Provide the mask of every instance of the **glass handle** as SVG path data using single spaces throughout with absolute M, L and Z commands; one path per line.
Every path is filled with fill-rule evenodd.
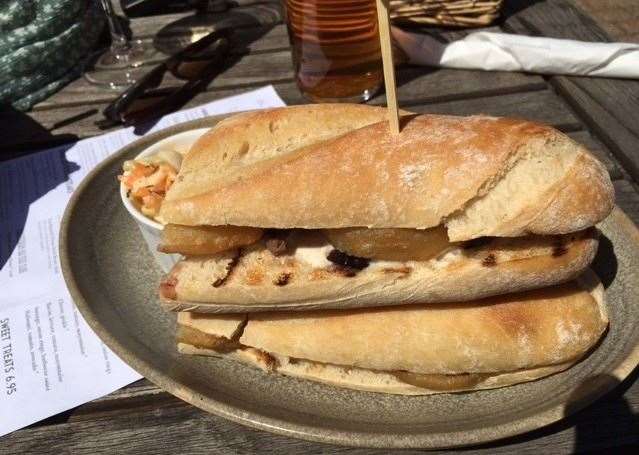
M 103 8 L 106 14 L 108 26 L 110 31 L 111 39 L 111 50 L 116 55 L 120 54 L 129 50 L 130 44 L 128 39 L 120 23 L 116 14 L 111 0 L 100 0 Z

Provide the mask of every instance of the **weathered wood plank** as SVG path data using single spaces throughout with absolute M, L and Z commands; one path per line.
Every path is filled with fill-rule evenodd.
M 486 95 L 544 89 L 542 78 L 513 73 L 492 74 L 480 72 L 453 70 L 433 70 L 415 67 L 400 67 L 398 71 L 399 88 L 398 93 L 401 106 L 422 102 L 431 102 L 480 97 Z M 70 87 L 64 93 L 74 93 L 74 101 L 70 105 L 54 106 L 30 112 L 30 116 L 47 134 L 34 134 L 33 128 L 18 128 L 12 135 L 3 137 L 0 143 L 0 151 L 17 148 L 39 148 L 46 147 L 51 134 L 69 133 L 84 137 L 102 133 L 93 123 L 101 117 L 100 113 L 106 104 L 99 95 Z M 239 62 L 210 84 L 207 92 L 199 94 L 188 106 L 193 106 L 275 82 L 278 91 L 288 104 L 306 103 L 292 81 L 290 54 L 286 51 L 266 54 L 254 54 L 243 56 Z M 15 112 L 0 112 L 0 123 L 15 124 Z M 373 101 L 379 103 L 383 102 L 383 95 Z M 111 97 L 112 93 L 101 91 Z
M 626 116 L 622 109 L 616 109 L 617 113 L 611 113 L 610 105 L 617 98 L 634 95 L 620 88 L 616 90 L 609 84 L 599 87 L 595 96 L 603 98 L 595 99 L 589 87 L 584 88 L 580 82 L 566 78 L 556 81 L 557 91 L 564 96 L 576 113 L 580 116 L 591 131 L 605 143 L 618 160 L 635 181 L 639 183 L 639 128 L 635 131 L 625 127 L 619 120 L 619 116 Z M 630 116 L 630 121 L 639 124 L 639 85 L 636 93 L 635 112 Z M 610 98 L 605 98 L 607 92 Z
M 347 453 L 352 454 L 383 453 L 388 451 L 375 451 L 312 443 L 247 428 L 199 410 L 173 397 L 152 408 L 142 407 L 97 415 L 93 419 L 64 423 L 52 426 L 25 429 L 6 436 L 0 446 L 0 453 L 41 453 L 43 446 L 52 453 L 95 454 L 131 453 L 150 454 L 171 452 L 188 453 L 263 453 L 272 451 L 278 453 Z M 553 426 L 502 442 L 464 451 L 463 453 L 493 454 L 521 453 L 526 454 L 549 453 L 572 453 L 577 449 L 603 449 L 639 443 L 638 423 L 635 414 L 639 412 L 639 383 L 634 383 L 623 395 L 624 385 L 578 414 Z M 462 453 L 458 451 L 450 451 L 446 453 Z
M 434 113 L 460 115 L 483 114 L 521 118 L 549 124 L 566 131 L 573 131 L 581 128 L 580 122 L 558 97 L 549 90 L 543 90 L 486 97 L 462 99 L 439 103 L 423 103 L 417 100 L 416 104 L 408 103 L 403 106 L 412 111 L 423 113 Z
M 422 98 L 432 99 L 461 98 L 469 94 L 508 93 L 515 91 L 542 89 L 547 85 L 542 77 L 515 73 L 487 73 L 472 71 L 439 70 L 410 66 L 400 66 L 397 71 L 398 83 L 404 95 L 418 95 Z M 228 68 L 209 85 L 208 90 L 212 90 L 249 84 L 259 84 L 273 81 L 292 80 L 293 74 L 291 58 L 287 40 L 285 27 L 280 25 L 269 31 L 263 36 L 249 44 L 252 55 L 235 54 L 227 64 Z M 42 110 L 70 104 L 94 104 L 108 102 L 117 96 L 117 92 L 93 85 L 81 78 L 70 84 L 62 91 L 36 106 L 34 110 Z M 163 83 L 163 87 L 175 87 L 184 83 L 168 73 Z M 252 29 L 252 33 L 259 33 L 260 29 Z M 411 97 L 405 96 L 405 101 L 409 101 Z
M 276 52 L 275 60 L 270 68 L 265 68 L 266 73 L 255 82 L 270 80 L 268 78 L 282 78 L 281 73 L 287 73 L 287 78 L 292 78 L 292 65 L 290 59 L 290 52 L 285 51 L 289 48 L 284 25 L 280 25 L 272 28 L 255 28 L 245 31 L 242 42 L 235 47 L 227 64 L 230 68 L 214 82 L 214 86 L 232 85 L 240 82 L 235 80 L 238 75 L 242 75 L 246 72 L 248 63 L 249 68 L 257 68 L 263 61 L 269 61 L 269 57 L 248 57 L 249 53 L 265 53 Z M 91 84 L 83 78 L 79 78 L 69 84 L 62 90 L 35 106 L 33 110 L 40 110 L 70 104 L 93 104 L 113 100 L 118 96 L 119 92 Z M 179 86 L 185 83 L 169 74 L 164 81 L 163 86 Z M 165 44 L 166 53 L 172 53 L 178 48 L 182 48 L 186 43 L 180 44 L 176 39 L 172 39 L 170 46 Z M 231 64 L 238 60 L 238 65 Z M 274 75 L 273 70 L 277 69 Z
M 586 78 L 557 76 L 550 78 L 551 82 L 585 121 L 591 129 L 612 152 L 636 181 L 639 181 L 639 81 L 596 78 Z M 531 34 L 588 41 L 610 41 L 609 37 L 597 25 L 594 21 L 565 0 L 548 0 L 542 3 L 531 4 L 506 21 L 506 26 L 514 30 L 528 29 Z M 508 10 L 518 9 L 528 2 L 524 0 L 517 0 L 506 3 Z
M 508 72 L 494 73 L 448 69 L 434 69 L 407 65 L 398 67 L 396 71 L 398 98 L 401 108 L 425 102 L 442 102 L 457 100 L 540 90 L 546 89 L 547 85 L 541 77 Z M 385 104 L 385 94 L 381 93 L 371 100 L 371 104 Z
M 542 2 L 525 0 L 511 0 L 504 3 L 505 28 L 509 27 L 512 20 L 520 22 L 531 30 L 540 29 L 541 34 L 548 37 L 572 39 L 591 42 L 610 41 L 610 37 L 597 25 L 595 21 L 577 8 L 573 2 L 562 0 L 546 0 Z
M 639 226 L 639 187 L 625 180 L 614 181 L 616 196 L 616 204 L 634 221 L 637 226 Z
M 163 393 L 163 390 L 145 378 L 144 378 L 115 391 L 110 394 L 92 401 L 91 403 L 101 403 L 114 402 L 142 396 L 154 396 L 160 393 Z
M 230 53 L 265 52 L 290 48 L 286 26 L 280 23 L 270 23 L 255 25 L 250 25 L 250 21 L 247 21 L 247 25 L 232 27 L 234 31 L 232 38 L 233 46 Z M 186 30 L 178 29 L 150 38 L 143 38 L 142 41 L 150 43 L 157 49 L 167 56 L 180 50 L 187 45 L 190 44 L 215 28 L 215 25 L 204 25 L 198 26 L 184 26 Z M 237 19 L 240 24 L 241 19 Z
M 132 24 L 134 31 L 142 22 L 149 35 L 154 35 L 159 28 L 171 30 L 153 38 L 154 45 L 164 53 L 159 53 L 159 59 L 181 48 L 191 42 L 191 36 L 207 32 L 213 27 L 212 23 L 219 20 L 218 16 L 195 16 L 188 14 L 181 14 L 135 19 Z M 285 25 L 280 23 L 275 25 L 264 19 L 265 25 L 253 26 L 245 26 L 236 30 L 237 41 L 231 53 L 236 56 L 245 56 L 250 53 L 259 53 L 283 51 L 290 48 Z M 68 85 L 61 91 L 35 106 L 34 111 L 71 104 L 92 104 L 109 101 L 115 98 L 118 92 L 94 85 L 81 78 Z M 488 75 L 472 76 L 478 72 L 461 72 L 466 77 L 474 77 L 466 83 L 465 87 L 473 86 L 475 91 L 480 90 L 489 92 L 503 88 L 506 93 L 514 86 L 516 91 L 522 91 L 521 86 L 527 85 L 531 89 L 542 89 L 546 84 L 542 77 L 512 73 L 498 73 L 490 78 Z M 418 76 L 435 70 L 417 67 L 403 66 L 398 71 L 398 84 L 402 85 L 410 82 Z M 429 33 L 443 40 L 457 39 L 467 33 L 466 31 L 429 29 Z M 214 89 L 225 85 L 226 78 L 232 79 L 234 73 L 243 73 L 242 67 L 236 68 L 232 66 L 223 76 L 221 81 L 215 81 L 208 89 Z M 162 86 L 167 87 L 180 85 L 182 82 L 168 75 Z M 434 81 L 438 84 L 452 80 L 456 86 L 466 81 L 460 77 Z M 291 64 L 282 66 L 288 77 L 292 78 Z M 249 56 L 249 64 L 253 67 L 259 66 L 260 61 L 252 61 Z M 497 31 L 499 27 L 488 27 L 480 30 Z M 142 39 L 147 43 L 152 40 Z M 241 23 L 242 18 L 235 21 Z M 233 12 L 240 11 L 237 7 Z M 410 86 L 414 89 L 423 88 Z M 281 80 L 281 74 L 276 75 Z M 252 24 L 250 18 L 247 23 Z
M 159 15 L 135 18 L 129 24 L 133 36 L 138 39 L 156 37 L 159 33 L 163 35 L 178 34 L 189 34 L 193 31 L 200 32 L 210 28 L 214 25 L 223 26 L 230 24 L 258 22 L 264 24 L 282 23 L 283 17 L 282 2 L 275 0 L 250 1 L 240 0 L 234 0 L 235 7 L 223 13 L 197 15 L 193 12 Z
M 547 85 L 540 77 L 514 73 L 498 73 L 492 74 L 484 72 L 445 69 L 435 70 L 411 66 L 402 66 L 397 68 L 398 95 L 401 103 L 409 103 L 415 100 L 443 101 L 447 100 L 544 89 Z M 207 91 L 217 91 L 228 88 L 267 84 L 275 82 L 293 81 L 293 74 L 290 53 L 286 51 L 274 51 L 267 54 L 237 56 L 238 61 L 209 84 Z M 116 97 L 117 93 L 93 86 L 82 80 L 76 80 L 64 89 L 36 107 L 33 112 L 59 108 L 64 106 L 101 104 L 107 103 Z M 182 82 L 168 75 L 162 87 L 179 86 Z M 385 102 L 383 94 L 377 98 L 379 103 Z
M 258 85 L 265 85 L 274 81 L 293 80 L 293 72 L 290 51 L 286 50 L 276 50 L 268 53 L 236 54 L 228 57 L 226 61 L 222 63 L 224 70 L 209 85 L 208 90 L 218 90 L 224 88 L 239 86 Z M 61 92 L 54 95 L 44 102 L 38 104 L 32 112 L 68 105 L 89 105 L 106 103 L 116 98 L 119 94 L 118 92 L 91 84 L 82 77 L 72 82 Z M 180 87 L 186 82 L 177 78 L 170 73 L 166 73 L 162 84 L 162 88 Z M 104 75 L 112 72 L 105 70 Z
M 435 102 L 415 100 L 416 95 L 400 91 L 400 99 L 411 98 L 411 102 L 401 103 L 405 108 L 421 112 L 432 112 L 463 115 L 482 113 L 526 118 L 547 123 L 568 131 L 580 129 L 580 124 L 571 112 L 562 105 L 560 100 L 549 91 L 540 91 L 439 102 Z M 89 137 L 103 132 L 93 123 L 101 118 L 100 110 L 103 105 L 86 106 L 82 105 L 34 112 L 30 116 L 47 130 L 55 134 L 76 134 L 80 137 Z M 185 106 L 187 108 L 192 107 L 227 96 L 246 91 L 246 88 L 235 88 L 213 92 L 203 92 Z M 293 82 L 273 84 L 281 97 L 289 104 L 296 104 L 305 102 Z M 30 141 L 34 147 L 40 145 L 27 135 L 17 132 L 13 136 L 5 139 L 0 149 L 9 148 L 12 144 Z M 0 122 L 4 121 L 0 114 Z

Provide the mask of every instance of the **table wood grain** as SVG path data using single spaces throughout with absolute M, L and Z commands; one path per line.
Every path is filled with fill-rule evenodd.
M 551 124 L 585 145 L 604 162 L 614 182 L 618 205 L 639 224 L 639 81 L 567 77 L 545 77 L 527 74 L 435 69 L 403 65 L 397 69 L 399 102 L 401 106 L 414 111 L 463 115 L 481 113 L 525 118 Z M 0 438 L 0 454 L 55 453 L 85 454 L 242 453 L 385 453 L 306 442 L 247 428 L 202 411 L 172 396 L 144 379 L 109 395 Z M 160 49 L 171 52 L 188 43 L 192 35 L 209 30 L 213 23 L 234 26 L 246 39 L 242 47 L 235 50 L 224 71 L 185 107 L 190 107 L 272 83 L 287 104 L 305 103 L 293 81 L 290 50 L 280 4 L 276 1 L 235 0 L 236 7 L 228 12 L 203 18 L 188 14 L 171 14 L 132 19 L 130 28 L 137 37 L 153 43 Z M 639 443 L 639 372 L 635 372 L 609 395 L 571 417 L 552 426 L 507 440 L 461 451 L 476 453 L 567 453 L 590 450 L 623 450 Z M 25 115 L 6 108 L 0 110 L 0 125 L 12 125 L 11 133 L 0 136 L 0 161 L 73 140 L 103 133 L 95 124 L 101 111 L 117 94 L 94 86 L 79 78 Z M 567 0 L 509 0 L 501 23 L 488 29 L 524 34 L 579 39 L 589 41 L 609 41 L 608 36 L 587 16 Z M 468 31 L 429 28 L 422 30 L 445 40 L 457 39 Z M 180 81 L 168 76 L 163 86 L 176 86 Z M 370 101 L 381 105 L 385 100 L 383 93 Z

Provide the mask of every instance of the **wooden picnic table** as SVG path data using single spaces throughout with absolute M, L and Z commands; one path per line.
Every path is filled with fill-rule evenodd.
M 412 111 L 463 115 L 481 113 L 525 118 L 552 125 L 588 147 L 604 162 L 614 182 L 618 205 L 639 224 L 639 81 L 568 77 L 544 77 L 530 74 L 436 69 L 403 65 L 397 69 L 398 95 L 401 106 Z M 370 450 L 345 448 L 297 440 L 244 427 L 203 411 L 176 398 L 144 379 L 109 395 L 0 438 L 0 453 L 71 453 L 75 454 L 122 453 L 248 453 L 268 451 L 280 453 L 370 453 Z M 234 0 L 234 9 L 207 18 L 194 17 L 192 13 L 161 15 L 130 20 L 135 37 L 154 41 L 158 48 L 169 50 L 190 37 L 192 33 L 209 29 L 214 21 L 226 21 L 253 38 L 245 49 L 236 51 L 221 74 L 185 107 L 193 106 L 271 83 L 288 104 L 305 103 L 293 82 L 290 50 L 279 1 Z M 637 370 L 610 394 L 577 414 L 549 427 L 503 441 L 471 449 L 478 453 L 567 453 L 584 450 L 613 450 L 639 444 L 639 383 Z M 0 161 L 50 146 L 103 133 L 95 125 L 105 104 L 117 95 L 112 91 L 98 88 L 80 78 L 24 115 L 8 109 L 0 110 L 3 133 L 0 139 Z M 501 23 L 488 29 L 534 35 L 595 41 L 610 41 L 609 37 L 588 17 L 567 0 L 508 0 Z M 467 31 L 432 29 L 428 31 L 448 40 L 463 36 Z M 383 94 L 371 100 L 372 104 L 384 104 Z M 176 85 L 179 81 L 167 76 L 164 85 Z

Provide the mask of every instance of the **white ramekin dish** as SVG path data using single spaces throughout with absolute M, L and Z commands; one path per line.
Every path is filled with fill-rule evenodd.
M 120 195 L 125 208 L 135 221 L 151 253 L 156 261 L 164 272 L 168 272 L 182 257 L 177 254 L 167 254 L 158 252 L 157 248 L 160 243 L 161 235 L 163 228 L 162 224 L 145 216 L 136 208 L 127 196 L 127 190 L 122 182 L 120 185 Z M 155 154 L 161 150 L 169 148 L 185 155 L 197 139 L 211 128 L 201 128 L 183 132 L 161 140 L 155 143 L 147 148 L 134 158 L 137 159 Z

